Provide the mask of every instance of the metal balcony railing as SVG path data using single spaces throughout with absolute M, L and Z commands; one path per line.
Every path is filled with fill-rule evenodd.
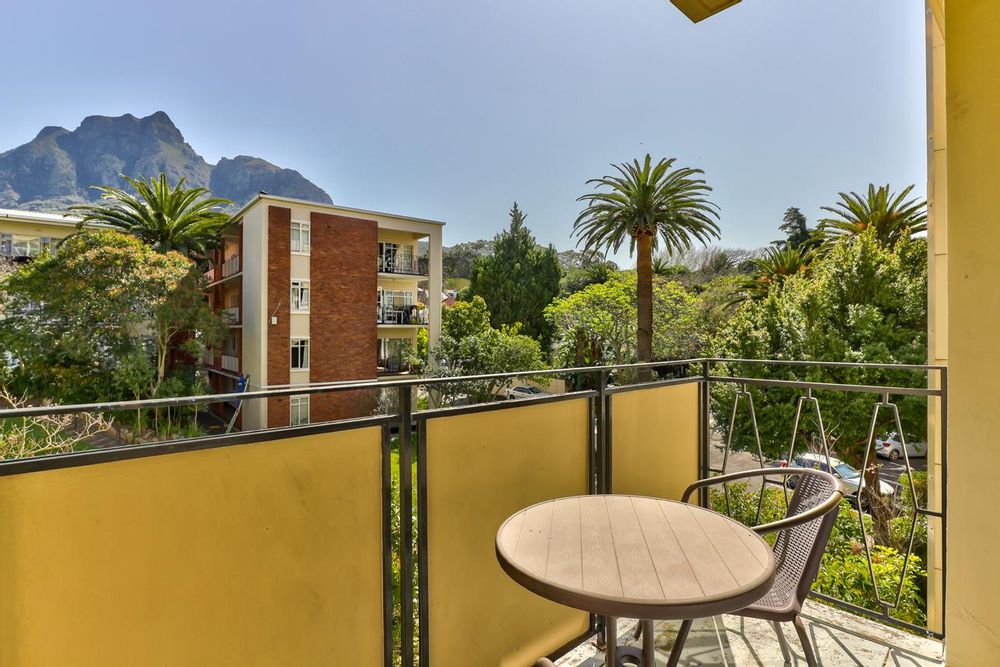
M 240 306 L 234 306 L 232 307 L 225 308 L 220 311 L 220 315 L 225 322 L 232 325 L 240 323 Z
M 351 641 L 381 650 L 385 663 L 435 665 L 431 645 L 443 656 L 467 652 L 470 664 L 497 664 L 529 644 L 555 657 L 594 633 L 598 620 L 581 611 L 525 604 L 528 594 L 499 572 L 491 545 L 500 521 L 527 504 L 558 496 L 615 492 L 676 498 L 690 481 L 733 470 L 737 450 L 751 453 L 752 466 L 766 467 L 768 448 L 790 461 L 811 449 L 820 463 L 841 443 L 845 415 L 866 413 L 858 427 L 868 436 L 863 470 L 873 465 L 873 441 L 885 427 L 907 435 L 929 416 L 938 429 L 947 410 L 947 368 L 939 366 L 743 360 L 693 359 L 667 362 L 455 377 L 429 377 L 285 387 L 240 393 L 89 405 L 46 406 L 0 411 L 0 423 L 40 416 L 189 406 L 231 401 L 268 403 L 268 416 L 288 411 L 288 398 L 308 395 L 314 416 L 330 394 L 342 394 L 331 405 L 375 391 L 385 398 L 368 417 L 353 415 L 330 422 L 133 447 L 125 446 L 0 462 L 0 477 L 133 460 L 130 475 L 145 474 L 139 461 L 150 460 L 150 475 L 174 474 L 191 469 L 203 485 L 225 484 L 207 490 L 216 501 L 199 504 L 200 513 L 181 513 L 195 535 L 240 519 L 240 510 L 214 507 L 229 498 L 252 499 L 255 513 L 275 504 L 291 513 L 310 506 L 290 495 L 267 503 L 265 480 L 278 478 L 277 494 L 295 494 L 352 485 L 351 499 L 364 513 L 337 504 L 340 511 L 325 514 L 315 542 L 288 549 L 295 555 L 329 547 L 329 535 L 343 533 L 382 547 L 378 564 L 361 549 L 336 551 L 351 554 L 350 576 L 381 576 L 381 595 L 343 596 L 320 584 L 339 569 L 318 568 L 314 587 L 309 567 L 295 570 L 296 584 L 318 591 L 319 602 L 345 616 L 374 615 L 375 621 L 356 628 Z M 911 493 L 906 518 L 927 531 L 909 528 L 910 551 L 917 531 L 927 535 L 927 624 L 900 619 L 897 571 L 874 565 L 871 507 L 841 512 L 846 521 L 857 521 L 857 553 L 864 555 L 877 597 L 870 606 L 817 594 L 823 601 L 926 636 L 944 637 L 942 581 L 946 575 L 947 430 L 929 434 L 927 497 Z M 260 577 L 281 577 L 288 568 L 277 566 L 271 531 L 260 555 L 245 548 L 256 531 L 234 527 L 242 557 L 273 565 L 254 569 Z M 244 443 L 273 444 L 272 460 L 294 455 L 293 464 L 272 466 L 261 447 L 227 449 L 214 473 L 197 467 L 215 462 L 204 450 Z M 553 380 L 551 394 L 515 400 L 493 400 L 526 379 Z M 333 456 L 341 447 L 316 447 L 316 433 L 327 439 L 353 437 L 341 463 L 309 465 L 310 457 Z M 110 564 L 100 583 L 112 592 L 134 585 L 125 567 L 122 575 Z M 152 488 L 151 513 L 172 505 L 171 485 L 162 479 Z M 100 488 L 96 504 L 77 493 L 74 521 L 92 504 L 104 513 L 115 506 Z M 287 539 L 301 539 L 315 531 L 283 530 L 282 514 L 268 513 L 269 526 Z M 499 609 L 517 610 L 516 616 L 482 634 L 482 618 L 493 618 Z M 264 477 L 231 472 L 236 462 L 258 462 L 267 467 Z M 734 489 L 701 500 L 725 511 L 736 498 Z M 57 604 L 85 610 L 92 600 L 69 592 Z M 130 512 L 120 528 L 123 533 L 144 517 Z M 36 553 L 77 553 L 73 543 Z M 287 521 L 306 526 L 316 516 L 295 514 Z M 159 454 L 174 456 L 172 467 L 156 466 Z M 228 533 L 220 533 L 208 548 L 225 547 Z M 339 493 L 317 504 L 347 502 Z M 317 470 L 323 482 L 299 480 Z M 565 382 L 566 393 L 554 393 L 557 379 Z M 232 636 L 254 631 L 233 625 Z M 236 357 L 221 357 L 235 372 Z M 75 538 L 51 530 L 55 540 Z M 195 487 L 180 485 L 178 498 Z M 103 513 L 97 527 L 114 520 Z M 907 454 L 903 471 L 914 472 Z M 25 586 L 42 579 L 25 575 Z M 131 624 L 125 613 L 115 623 Z M 196 568 L 183 576 L 202 576 Z M 752 517 L 756 506 L 742 507 Z
M 222 278 L 227 278 L 239 272 L 241 268 L 240 259 L 240 255 L 234 254 L 224 261 L 221 267 L 221 274 Z
M 429 310 L 425 308 L 420 308 L 414 305 L 404 306 L 396 306 L 388 305 L 377 309 L 377 323 L 382 324 L 405 325 L 429 325 Z
M 383 273 L 425 276 L 429 276 L 429 259 L 426 257 L 398 256 L 380 256 L 377 257 L 377 266 L 378 272 Z
M 239 357 L 230 355 L 224 355 L 221 356 L 221 366 L 223 370 L 234 372 L 239 372 Z

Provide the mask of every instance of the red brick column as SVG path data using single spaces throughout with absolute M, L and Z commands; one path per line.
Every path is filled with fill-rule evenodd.
M 290 382 L 290 234 L 291 212 L 289 208 L 268 206 L 268 233 L 267 310 L 264 324 L 267 331 L 267 381 L 269 385 L 284 385 Z M 289 403 L 287 397 L 268 398 L 267 423 L 269 428 L 289 425 Z M 271 324 L 271 316 L 277 316 L 277 324 Z
M 376 221 L 314 212 L 311 216 L 312 238 L 310 272 L 312 293 L 310 311 L 311 360 L 310 382 L 324 382 L 374 379 L 377 374 L 377 338 L 375 304 L 377 285 L 376 259 L 377 255 L 378 229 Z M 375 391 L 339 392 L 316 395 L 311 399 L 311 421 L 318 422 L 368 415 L 374 406 Z

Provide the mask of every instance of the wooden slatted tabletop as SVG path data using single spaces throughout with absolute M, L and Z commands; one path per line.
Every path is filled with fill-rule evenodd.
M 497 533 L 496 550 L 499 563 L 509 576 L 526 588 L 554 602 L 604 615 L 645 619 L 683 619 L 704 617 L 735 611 L 753 603 L 769 590 L 776 570 L 771 549 L 765 541 L 738 522 L 698 506 L 654 498 L 623 495 L 589 495 L 547 501 L 519 511 L 504 522 Z

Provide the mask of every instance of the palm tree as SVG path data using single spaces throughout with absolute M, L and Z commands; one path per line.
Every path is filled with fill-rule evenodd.
M 879 241 L 886 246 L 892 246 L 902 238 L 926 231 L 927 227 L 926 201 L 918 198 L 906 199 L 915 186 L 911 185 L 892 196 L 889 184 L 877 188 L 871 183 L 865 195 L 839 192 L 840 201 L 831 207 L 822 207 L 822 210 L 832 213 L 835 217 L 819 220 L 816 233 L 826 245 L 842 238 L 856 235 L 873 227 Z
M 175 187 L 171 189 L 166 175 L 161 173 L 158 177 L 151 177 L 148 181 L 120 175 L 133 188 L 135 194 L 113 186 L 95 186 L 101 193 L 101 203 L 78 205 L 69 208 L 83 214 L 78 229 L 94 223 L 110 226 L 132 235 L 152 246 L 159 252 L 177 251 L 196 260 L 206 260 L 210 250 L 219 247 L 221 240 L 220 232 L 231 218 L 219 209 L 233 204 L 228 199 L 205 197 L 208 192 L 206 188 L 185 188 L 185 179 L 181 178 Z
M 707 199 L 710 188 L 701 176 L 702 170 L 684 167 L 672 169 L 675 159 L 662 159 L 653 166 L 648 153 L 643 163 L 636 161 L 613 166 L 619 174 L 586 181 L 602 191 L 584 195 L 577 199 L 587 205 L 575 221 L 573 234 L 583 241 L 587 250 L 610 249 L 617 252 L 627 240 L 630 254 L 637 254 L 637 355 L 640 362 L 652 361 L 652 259 L 654 250 L 662 243 L 663 250 L 670 254 L 689 249 L 695 240 L 706 244 L 711 238 L 719 238 L 718 207 Z
M 786 246 L 765 248 L 763 256 L 753 259 L 754 274 L 741 285 L 744 291 L 750 298 L 761 298 L 767 295 L 769 290 L 791 276 L 807 273 L 813 252 L 801 247 Z

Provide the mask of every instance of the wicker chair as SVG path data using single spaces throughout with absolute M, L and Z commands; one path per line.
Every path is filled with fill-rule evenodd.
M 778 533 L 773 549 L 776 565 L 776 575 L 771 590 L 755 603 L 733 614 L 770 621 L 777 634 L 785 664 L 791 663 L 791 655 L 780 626 L 782 622 L 792 622 L 802 645 L 807 664 L 811 667 L 817 665 L 815 654 L 800 616 L 802 606 L 818 573 L 822 557 L 832 530 L 844 492 L 842 483 L 831 474 L 819 470 L 799 468 L 772 468 L 728 474 L 700 481 L 690 485 L 683 494 L 682 502 L 687 502 L 694 491 L 710 486 L 756 477 L 800 476 L 783 519 L 751 528 L 759 534 Z M 676 665 L 691 626 L 691 619 L 682 622 L 667 665 L 671 667 Z

